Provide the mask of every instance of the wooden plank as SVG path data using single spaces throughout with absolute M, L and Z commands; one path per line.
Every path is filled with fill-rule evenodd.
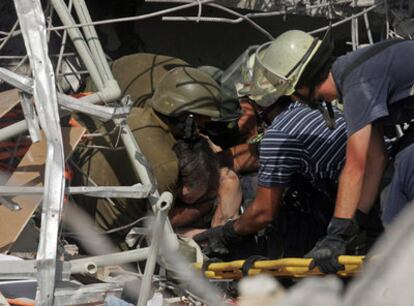
M 20 102 L 19 90 L 15 89 L 11 89 L 13 90 L 9 90 L 1 92 L 0 93 L 0 118 L 4 116 L 7 113 L 15 106 Z
M 36 196 L 17 196 L 13 198 L 13 201 L 21 206 L 21 211 L 13 212 L 3 206 L 0 206 L 0 252 L 4 252 L 10 249 L 10 248 L 17 239 L 29 220 L 40 204 L 42 196 Z M 6 185 L 9 186 L 41 186 L 43 183 L 44 172 L 46 157 L 46 142 L 44 136 L 40 142 L 32 144 L 17 168 L 10 177 Z M 62 128 L 62 133 L 64 146 L 65 158 L 69 157 L 85 133 L 85 129 L 80 126 L 75 128 Z

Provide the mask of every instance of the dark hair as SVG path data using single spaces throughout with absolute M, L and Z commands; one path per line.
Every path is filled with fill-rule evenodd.
M 209 146 L 207 140 L 201 138 L 194 142 L 189 143 L 183 140 L 178 140 L 174 147 L 174 150 L 177 156 L 179 163 L 179 178 L 178 187 L 185 185 L 192 187 L 204 184 L 208 186 L 206 193 L 217 192 L 219 185 L 219 165 L 215 155 Z
M 334 48 L 334 44 L 332 38 L 332 33 L 330 29 L 328 31 L 323 39 L 320 46 L 310 61 L 305 68 L 299 79 L 295 88 L 299 88 L 303 86 L 315 87 L 322 82 L 327 78 L 330 70 L 334 61 L 335 61 L 335 57 L 332 56 Z

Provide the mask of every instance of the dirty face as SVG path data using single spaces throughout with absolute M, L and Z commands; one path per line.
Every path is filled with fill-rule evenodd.
M 179 191 L 178 195 L 182 202 L 190 205 L 195 203 L 196 202 L 206 194 L 207 190 L 207 185 L 205 184 L 191 185 L 193 184 L 184 184 Z

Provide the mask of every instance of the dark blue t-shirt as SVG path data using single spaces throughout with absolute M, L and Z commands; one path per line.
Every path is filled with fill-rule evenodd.
M 410 96 L 410 91 L 411 87 L 414 83 L 414 41 L 404 41 L 388 47 L 370 58 L 352 70 L 344 80 L 342 84 L 340 82 L 342 75 L 349 65 L 350 65 L 372 46 L 359 49 L 338 58 L 334 63 L 331 71 L 337 87 L 342 96 L 342 101 L 344 105 L 344 114 L 347 125 L 348 137 L 367 125 L 379 119 L 390 115 L 390 111 L 389 106 Z

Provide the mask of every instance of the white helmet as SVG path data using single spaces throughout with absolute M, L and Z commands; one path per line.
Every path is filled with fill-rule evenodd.
M 296 30 L 291 30 L 282 34 L 272 41 L 264 44 L 257 49 L 255 55 L 255 61 L 252 84 L 250 91 L 250 96 L 270 97 L 266 99 L 255 99 L 260 106 L 266 107 L 272 104 L 282 95 L 290 95 L 294 93 L 296 85 L 306 67 L 322 44 L 322 41 L 302 31 Z
M 254 57 L 255 51 L 258 47 L 257 45 L 248 47 L 227 69 L 223 73 L 221 77 L 221 82 L 222 88 L 226 95 L 232 98 L 239 98 L 242 96 L 248 95 L 253 72 Z

